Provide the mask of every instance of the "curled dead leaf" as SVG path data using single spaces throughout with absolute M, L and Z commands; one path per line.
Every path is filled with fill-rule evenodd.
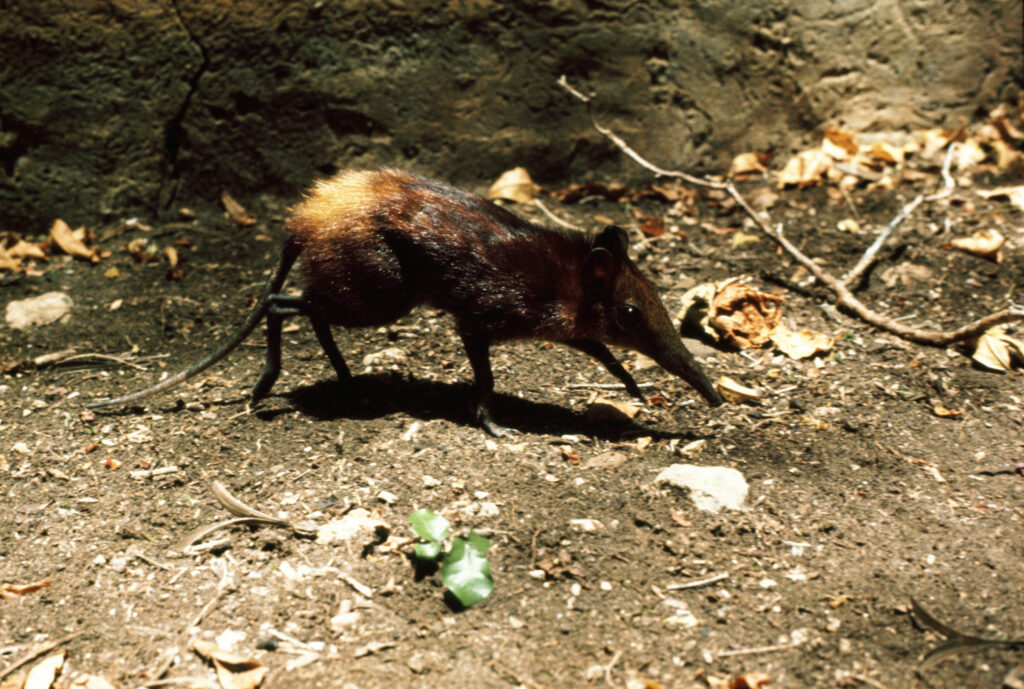
M 101 259 L 96 249 L 90 249 L 86 247 L 81 238 L 84 234 L 84 228 L 80 228 L 81 232 L 77 236 L 63 220 L 57 218 L 51 227 L 50 236 L 54 243 L 65 253 L 72 256 L 96 263 Z
M 664 217 L 660 216 L 649 216 L 642 221 L 639 228 L 641 232 L 647 236 L 656 237 L 665 234 L 666 228 Z
M 728 176 L 733 177 L 740 175 L 754 173 L 762 173 L 767 171 L 766 163 L 771 159 L 771 154 L 751 152 L 739 154 L 732 160 L 729 171 Z
M 956 149 L 953 155 L 953 165 L 956 170 L 961 172 L 973 167 L 984 161 L 987 155 L 978 141 L 972 138 L 969 138 L 964 141 L 957 144 Z
M 836 128 L 826 128 L 823 133 L 824 135 L 822 149 L 832 157 L 838 160 L 844 159 L 845 157 L 855 155 L 860 151 L 860 146 L 856 143 L 854 132 L 835 127 Z
M 777 181 L 777 187 L 782 188 L 789 186 L 805 187 L 821 181 L 825 174 L 832 166 L 832 158 L 820 148 L 815 148 L 800 152 L 790 159 L 779 174 Z
M 1018 186 L 1004 186 L 985 191 L 981 190 L 977 191 L 978 195 L 986 199 L 1004 197 L 1008 198 L 1010 204 L 1019 210 L 1024 211 L 1024 185 Z
M 854 218 L 844 218 L 837 223 L 837 229 L 842 232 L 845 232 L 856 235 L 861 233 L 861 229 L 859 224 Z
M 51 689 L 64 668 L 66 654 L 63 650 L 47 657 L 32 667 L 22 685 L 23 689 Z
M 47 579 L 27 584 L 20 585 L 16 584 L 6 584 L 0 585 L 0 599 L 11 599 L 17 596 L 37 591 L 43 588 L 50 586 L 51 581 Z
M 754 388 L 743 385 L 726 376 L 721 376 L 715 383 L 715 387 L 728 402 L 735 403 L 740 403 L 759 400 L 763 396 L 762 392 Z
M 631 404 L 597 397 L 589 406 L 585 413 L 585 420 L 589 423 L 623 422 L 633 419 L 641 409 Z
M 1001 263 L 1003 259 L 1002 248 L 1007 240 L 996 230 L 992 229 L 978 230 L 969 237 L 961 237 L 953 239 L 948 245 L 951 247 L 997 263 Z
M 527 170 L 522 167 L 516 167 L 505 172 L 491 185 L 486 194 L 487 199 L 504 199 L 513 201 L 517 203 L 531 203 L 540 191 L 540 187 L 534 183 Z
M 256 223 L 259 219 L 256 215 L 249 212 L 229 194 L 226 190 L 222 190 L 221 201 L 231 221 L 236 225 L 240 227 L 250 226 Z
M 33 259 L 47 261 L 48 257 L 42 245 L 33 242 L 29 242 L 17 237 L 13 244 L 5 248 L 0 247 L 0 252 L 5 252 L 11 257 L 18 259 Z
M 792 359 L 801 359 L 810 357 L 829 350 L 834 345 L 835 339 L 827 335 L 808 330 L 792 331 L 784 325 L 779 325 L 770 339 L 780 350 Z
M 760 236 L 756 234 L 746 233 L 742 231 L 737 231 L 732 236 L 731 244 L 733 248 L 740 248 L 754 244 L 759 243 L 760 239 Z
M 193 650 L 203 657 L 211 661 L 215 668 L 221 686 L 225 689 L 253 689 L 261 683 L 268 670 L 258 659 L 224 650 L 214 643 L 197 638 L 192 644 Z
M 683 297 L 683 309 L 679 315 L 684 333 L 702 332 L 713 339 L 740 348 L 760 347 L 767 343 L 771 334 L 780 322 L 783 297 L 760 292 L 748 285 L 734 280 L 728 280 L 718 284 L 704 283 L 691 288 Z
M 1010 336 L 998 325 L 987 330 L 977 339 L 971 358 L 980 365 L 991 370 L 1002 371 L 1009 371 L 1015 366 L 1024 367 L 1024 342 Z
M 21 268 L 20 260 L 12 256 L 0 245 L 0 271 L 5 271 L 3 270 L 14 272 L 20 270 Z
M 953 418 L 961 416 L 964 412 L 961 410 L 951 410 L 940 404 L 934 404 L 932 408 L 934 414 L 939 417 L 944 418 Z

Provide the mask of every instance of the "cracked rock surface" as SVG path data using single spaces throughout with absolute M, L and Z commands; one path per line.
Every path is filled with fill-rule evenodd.
M 459 183 L 493 177 L 508 167 L 524 164 L 541 183 L 590 172 L 620 178 L 640 174 L 590 128 L 583 110 L 554 85 L 560 74 L 599 94 L 595 106 L 603 121 L 664 165 L 720 171 L 741 150 L 784 152 L 821 125 L 840 122 L 857 130 L 957 124 L 957 117 L 1017 96 L 1023 77 L 1020 2 L 964 3 L 882 1 L 703 3 L 681 6 L 644 0 L 581 2 L 370 3 L 198 0 L 118 0 L 111 2 L 15 0 L 0 15 L 0 218 L 8 228 L 29 231 L 59 216 L 74 224 L 132 215 L 158 215 L 186 203 L 215 200 L 224 187 L 243 197 L 264 193 L 291 198 L 314 178 L 344 167 L 394 165 Z

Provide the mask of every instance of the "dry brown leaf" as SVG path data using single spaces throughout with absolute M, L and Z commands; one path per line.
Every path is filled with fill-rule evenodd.
M 900 165 L 904 162 L 905 150 L 903 147 L 898 147 L 884 141 L 876 141 L 868 148 L 867 153 L 872 157 L 883 162 L 893 164 Z
M 952 140 L 953 132 L 939 128 L 934 129 L 922 130 L 919 133 L 922 142 L 921 157 L 927 160 L 935 159 L 939 152 L 943 150 Z
M 961 410 L 954 411 L 947 408 L 940 404 L 934 404 L 932 409 L 935 415 L 942 418 L 953 418 L 961 416 L 964 412 Z
M 611 400 L 598 396 L 588 407 L 584 416 L 585 420 L 589 423 L 622 422 L 633 419 L 641 409 L 629 403 Z
M 739 154 L 732 160 L 729 171 L 728 176 L 733 177 L 740 175 L 754 173 L 762 173 L 767 171 L 766 165 L 771 158 L 770 154 L 751 152 Z
M 740 348 L 749 348 L 763 346 L 781 319 L 781 304 L 784 300 L 781 296 L 762 293 L 747 285 L 733 280 L 728 280 L 718 284 L 702 283 L 687 291 L 682 297 L 682 308 L 678 315 L 683 333 L 699 336 L 705 335 L 716 341 L 721 341 Z
M 835 338 L 808 330 L 792 331 L 784 325 L 780 325 L 771 336 L 771 341 L 784 353 L 792 359 L 801 359 L 810 357 L 829 350 L 834 344 Z
M 1024 185 L 1018 186 L 1006 186 L 994 188 L 990 190 L 977 190 L 978 195 L 986 199 L 1002 197 L 1007 197 L 1012 205 L 1019 210 L 1024 211 Z
M 666 230 L 664 217 L 660 216 L 650 216 L 643 220 L 639 228 L 642 233 L 648 236 L 655 237 L 665 234 Z
M 1002 247 L 1007 240 L 997 230 L 991 229 L 977 231 L 969 237 L 954 238 L 948 246 L 997 263 L 1001 263 L 1003 259 Z
M 978 338 L 971 359 L 990 370 L 1007 371 L 1012 369 L 1015 364 L 1024 367 L 1024 342 L 1010 336 L 998 325 L 987 330 Z
M 36 591 L 50 586 L 51 581 L 49 579 L 22 585 L 10 584 L 0 585 L 0 599 L 11 599 L 17 596 Z
M 832 159 L 820 147 L 800 152 L 790 159 L 779 174 L 777 184 L 780 189 L 789 186 L 805 187 L 821 181 L 825 174 L 832 166 Z
M 64 253 L 72 256 L 90 261 L 94 263 L 99 261 L 99 256 L 97 250 L 87 248 L 80 238 L 79 238 L 62 219 L 56 219 L 50 229 L 50 237 Z
M 583 198 L 591 196 L 601 196 L 612 202 L 616 202 L 623 198 L 631 195 L 630 190 L 624 185 L 620 183 L 613 183 L 607 184 L 599 182 L 580 183 L 571 184 L 567 188 L 553 191 L 550 196 L 566 204 L 575 203 Z M 605 224 L 613 224 L 611 219 L 599 221 Z
M 254 224 L 259 220 L 256 215 L 249 212 L 229 194 L 226 190 L 222 190 L 221 199 L 223 205 L 231 221 L 236 225 L 240 227 L 246 227 Z
M 0 245 L 0 270 L 12 271 L 13 272 L 21 269 L 21 265 L 19 260 L 12 256 Z
M 842 232 L 845 232 L 856 235 L 861 233 L 861 229 L 859 224 L 854 218 L 844 218 L 837 223 L 837 229 Z
M 196 639 L 191 646 L 198 654 L 210 660 L 215 667 L 219 681 L 224 689 L 253 689 L 261 683 L 268 670 L 258 659 L 227 651 L 212 642 Z
M 824 134 L 823 145 L 830 145 L 838 150 L 834 152 L 830 150 L 827 151 L 833 158 L 842 159 L 848 156 L 856 155 L 860 150 L 860 146 L 855 142 L 855 133 L 844 129 L 838 128 L 826 128 L 823 133 Z
M 78 674 L 66 689 L 115 689 L 114 685 L 104 678 L 100 676 L 87 674 Z
M 177 266 L 179 261 L 177 249 L 173 246 L 169 245 L 164 247 L 164 252 L 169 264 L 172 268 Z
M 51 689 L 56 679 L 61 673 L 63 669 L 66 655 L 64 651 L 62 651 L 49 656 L 32 667 L 27 676 L 22 689 Z
M 522 167 L 516 167 L 505 172 L 491 185 L 486 194 L 487 199 L 504 199 L 513 201 L 517 203 L 532 203 L 541 189 L 533 182 L 527 170 Z
M 759 243 L 760 239 L 759 235 L 738 231 L 732 235 L 732 239 L 731 243 L 733 248 L 741 248 L 753 244 Z
M 16 259 L 34 259 L 46 261 L 48 258 L 42 245 L 18 238 L 14 244 L 4 249 L 0 246 L 0 252 L 6 251 L 7 255 Z
M 127 251 L 136 261 L 141 263 L 153 261 L 156 257 L 149 251 L 147 247 L 149 240 L 144 237 L 138 237 L 129 241 L 125 246 Z
M 781 296 L 760 292 L 745 283 L 730 282 L 718 289 L 711 302 L 708 321 L 711 327 L 720 333 L 721 339 L 731 345 L 741 348 L 751 348 L 763 346 L 769 339 L 781 320 L 781 305 L 784 300 Z
M 985 152 L 978 141 L 972 138 L 966 140 L 958 144 L 953 156 L 953 166 L 958 171 L 963 171 L 969 169 L 982 162 L 988 156 Z
M 726 376 L 721 376 L 715 383 L 716 388 L 727 401 L 735 404 L 751 401 L 759 400 L 764 395 L 761 391 L 741 384 Z
M 767 674 L 755 672 L 734 676 L 729 683 L 729 689 L 764 689 L 765 685 L 769 684 L 771 680 Z

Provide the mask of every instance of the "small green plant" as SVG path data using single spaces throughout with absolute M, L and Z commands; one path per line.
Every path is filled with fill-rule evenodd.
M 413 530 L 423 541 L 415 546 L 414 557 L 422 563 L 440 563 L 442 581 L 449 592 L 462 607 L 469 607 L 487 598 L 494 588 L 489 561 L 486 556 L 491 541 L 471 531 L 466 539 L 454 538 L 448 550 L 444 553 L 444 547 L 449 535 L 450 524 L 444 517 L 426 509 L 420 509 L 410 515 L 409 520 Z

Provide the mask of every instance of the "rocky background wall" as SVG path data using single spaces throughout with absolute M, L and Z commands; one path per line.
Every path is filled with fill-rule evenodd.
M 594 174 L 625 179 L 642 174 L 593 132 L 583 109 L 554 84 L 560 74 L 597 93 L 597 113 L 658 164 L 719 172 L 741 150 L 786 152 L 823 124 L 841 122 L 858 131 L 947 124 L 1003 100 L 1016 100 L 1024 80 L 1021 0 L 752 0 L 745 2 L 623 0 L 494 2 L 485 0 L 363 2 L 359 0 L 7 0 L 0 10 L 0 230 L 41 231 L 58 215 L 73 224 L 133 214 L 152 215 L 217 197 L 224 187 L 239 199 L 263 192 L 293 198 L 314 178 L 348 166 L 395 165 L 459 183 L 485 181 L 510 166 L 525 165 L 540 182 Z

